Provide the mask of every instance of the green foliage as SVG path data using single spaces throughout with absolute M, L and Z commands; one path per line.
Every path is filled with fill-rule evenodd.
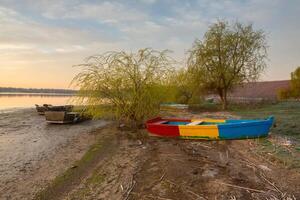
M 105 137 L 96 137 L 95 143 L 92 145 L 90 147 L 84 155 L 80 159 L 74 163 L 73 167 L 69 168 L 64 172 L 56 177 L 48 186 L 37 193 L 34 199 L 38 200 L 42 200 L 53 199 L 58 198 L 61 193 L 61 189 L 68 186 L 73 184 L 84 176 L 85 172 L 93 166 L 99 158 L 109 152 L 109 153 L 114 151 L 113 145 L 115 145 L 113 136 L 112 134 Z M 93 173 L 91 179 L 88 179 L 88 181 L 92 181 L 95 183 L 96 181 L 101 182 L 101 177 L 95 178 Z
M 185 68 L 181 68 L 173 73 L 170 77 L 170 84 L 174 91 L 172 92 L 174 96 L 175 100 L 175 102 L 179 103 L 188 104 L 195 103 L 199 103 L 201 95 L 201 91 L 199 85 L 201 84 L 196 78 L 198 77 L 193 77 L 193 75 L 190 71 Z
M 295 71 L 291 73 L 291 95 L 296 98 L 300 97 L 300 67 L 298 67 Z
M 156 51 L 149 48 L 139 50 L 137 53 L 128 53 L 123 51 L 119 52 L 109 52 L 99 55 L 89 57 L 84 64 L 78 66 L 83 67 L 82 71 L 74 78 L 72 83 L 80 88 L 79 93 L 82 98 L 79 99 L 80 103 L 88 105 L 89 113 L 96 117 L 109 113 L 113 113 L 113 117 L 133 127 L 139 127 L 147 117 L 155 115 L 159 110 L 159 106 L 162 101 L 166 99 L 169 93 L 168 84 L 168 80 L 169 76 L 174 70 L 172 66 L 174 62 L 168 55 L 168 51 Z
M 277 97 L 279 100 L 283 100 L 287 99 L 291 97 L 291 92 L 290 88 L 286 88 L 288 89 L 279 89 L 277 92 Z
M 189 70 L 199 79 L 201 79 L 201 87 L 203 87 L 207 90 L 212 91 L 218 94 L 223 104 L 223 108 L 226 109 L 227 105 L 227 96 L 229 91 L 236 85 L 243 83 L 243 82 L 256 80 L 266 67 L 265 60 L 267 56 L 266 48 L 267 48 L 264 32 L 260 30 L 256 31 L 253 29 L 252 25 L 244 25 L 240 23 L 236 23 L 230 26 L 227 22 L 220 22 L 213 24 L 206 33 L 202 41 L 196 40 L 189 52 L 190 54 L 188 61 Z
M 282 100 L 292 98 L 299 98 L 300 96 L 300 67 L 298 67 L 295 71 L 291 73 L 291 80 L 290 87 L 285 89 L 282 89 L 278 90 L 277 95 L 279 100 Z

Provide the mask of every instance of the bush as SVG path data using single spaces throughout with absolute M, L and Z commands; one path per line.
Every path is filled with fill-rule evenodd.
M 291 92 L 289 88 L 287 89 L 279 89 L 277 92 L 277 96 L 278 100 L 283 100 L 287 99 L 291 97 Z
M 148 48 L 139 50 L 137 53 L 128 53 L 123 51 L 119 52 L 109 52 L 99 55 L 93 56 L 88 58 L 85 63 L 77 66 L 83 67 L 82 71 L 73 79 L 72 83 L 76 86 L 80 88 L 79 93 L 80 98 L 78 99 L 80 103 L 88 105 L 88 111 L 95 117 L 106 115 L 108 112 L 112 113 L 114 118 L 134 128 L 140 127 L 145 119 L 158 113 L 160 103 L 168 97 L 168 86 L 167 81 L 170 73 L 174 70 L 172 66 L 174 62 L 168 55 L 168 51 L 158 51 Z M 106 105 L 104 110 L 101 105 Z

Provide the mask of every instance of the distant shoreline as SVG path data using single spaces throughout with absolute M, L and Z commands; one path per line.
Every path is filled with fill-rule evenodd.
M 77 90 L 65 89 L 55 89 L 37 88 L 22 88 L 4 87 L 0 87 L 0 93 L 3 94 L 3 93 L 8 94 L 17 94 L 15 93 L 24 94 L 72 94 L 72 95 L 77 93 L 78 92 Z
M 73 93 L 41 93 L 43 92 L 38 93 L 22 92 L 0 92 L 0 96 L 50 96 L 48 97 L 53 96 L 63 96 L 67 97 L 70 96 L 74 96 L 77 94 Z

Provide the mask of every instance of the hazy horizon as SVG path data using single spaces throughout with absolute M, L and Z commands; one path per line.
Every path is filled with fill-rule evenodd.
M 196 38 L 201 40 L 209 25 L 220 19 L 224 19 L 230 22 L 239 21 L 243 23 L 253 23 L 255 29 L 263 29 L 266 33 L 269 46 L 269 56 L 268 67 L 265 74 L 261 77 L 260 81 L 286 80 L 290 78 L 290 73 L 299 65 L 300 39 L 300 25 L 298 21 L 300 14 L 300 1 L 293 0 L 287 1 L 274 0 L 226 1 L 193 0 L 183 1 L 176 0 L 172 1 L 168 0 L 104 1 L 57 0 L 51 1 L 39 1 L 27 0 L 23 1 L 11 0 L 0 0 L 0 87 L 44 88 L 67 89 L 74 75 L 80 71 L 72 66 L 82 63 L 86 57 L 108 51 L 135 51 L 140 48 L 149 47 L 160 50 L 169 49 L 174 52 L 170 55 L 180 61 L 184 59 L 188 50 Z

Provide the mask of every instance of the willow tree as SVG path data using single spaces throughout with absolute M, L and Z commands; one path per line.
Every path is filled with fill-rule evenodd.
M 197 39 L 193 45 L 189 52 L 188 67 L 196 75 L 203 77 L 202 80 L 206 89 L 211 90 L 219 95 L 224 109 L 227 109 L 228 99 L 227 101 L 228 92 L 235 86 L 244 82 L 257 80 L 266 67 L 265 60 L 267 56 L 267 46 L 264 32 L 261 30 L 254 30 L 252 24 L 248 25 L 244 25 L 240 23 L 235 23 L 231 25 L 228 22 L 220 21 L 210 26 L 208 31 L 206 32 L 202 41 Z
M 107 52 L 103 54 L 94 56 L 88 58 L 85 63 L 77 66 L 82 67 L 82 71 L 71 82 L 80 88 L 79 93 L 82 101 L 87 107 L 90 114 L 94 116 L 100 116 L 106 113 L 104 108 L 110 108 L 109 110 L 116 119 L 126 123 L 135 128 L 140 126 L 147 117 L 157 114 L 161 101 L 165 99 L 166 81 L 169 74 L 173 69 L 172 65 L 173 61 L 168 55 L 168 51 L 158 51 L 148 48 L 139 50 L 137 53 L 128 53 L 123 51 L 119 52 Z
M 200 100 L 201 92 L 202 77 L 196 76 L 190 71 L 186 68 L 181 68 L 177 70 L 170 76 L 170 85 L 174 87 L 175 89 L 175 101 L 179 103 L 189 104 L 192 103 L 197 102 Z

